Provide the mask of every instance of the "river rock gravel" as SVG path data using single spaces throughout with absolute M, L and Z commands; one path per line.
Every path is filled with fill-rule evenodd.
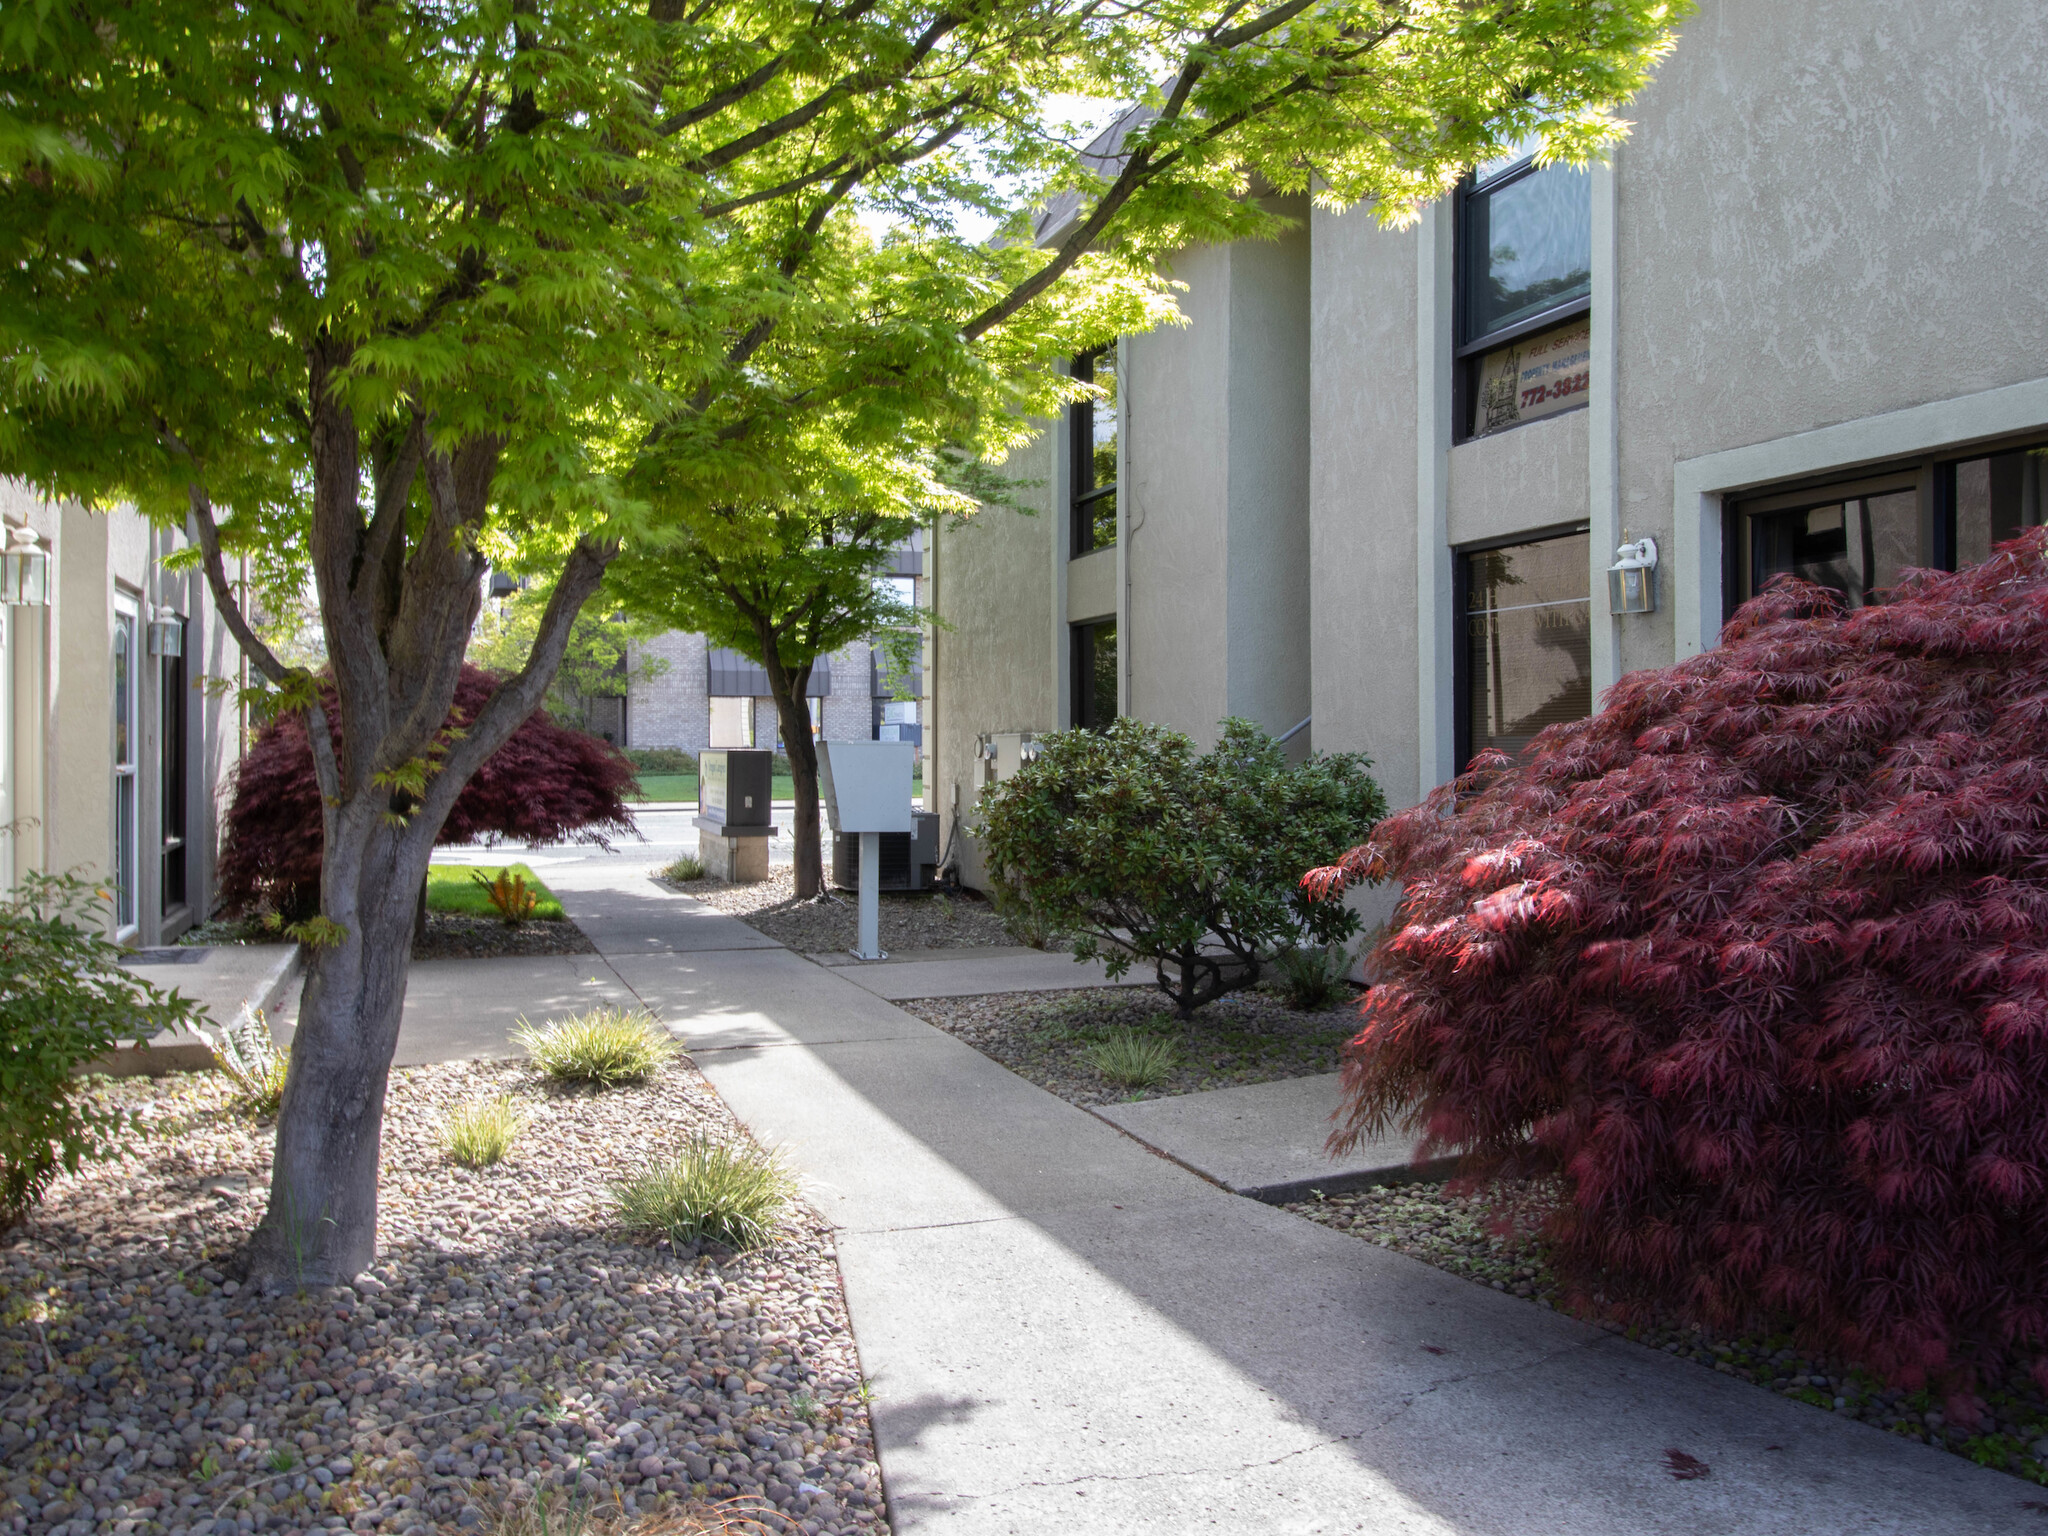
M 789 866 L 776 866 L 767 881 L 736 885 L 710 878 L 666 884 L 744 922 L 790 948 L 809 954 L 845 952 L 857 943 L 858 906 L 852 893 L 836 892 L 818 901 L 798 901 L 794 894 L 794 872 Z M 879 942 L 886 952 L 1017 945 L 987 900 L 970 892 L 880 893 Z
M 624 1518 L 713 1506 L 806 1536 L 886 1530 L 857 1356 L 849 1333 L 829 1229 L 800 1206 L 775 1244 L 748 1254 L 679 1251 L 626 1238 L 607 1219 L 609 1183 L 650 1155 L 697 1133 L 734 1140 L 745 1135 L 687 1059 L 643 1085 L 600 1093 L 551 1091 L 524 1063 L 451 1063 L 393 1073 L 385 1130 L 379 1265 L 351 1286 L 264 1293 L 235 1283 L 233 1259 L 264 1205 L 271 1128 L 235 1113 L 219 1076 L 91 1081 L 91 1093 L 136 1115 L 142 1130 L 129 1155 L 61 1179 L 26 1226 L 0 1237 L 0 1533 L 36 1536 L 243 1536 L 258 1531 L 415 1532 L 488 1528 L 535 1502 Z M 472 1173 L 447 1161 L 438 1142 L 450 1107 L 509 1092 L 530 1118 L 506 1162 Z

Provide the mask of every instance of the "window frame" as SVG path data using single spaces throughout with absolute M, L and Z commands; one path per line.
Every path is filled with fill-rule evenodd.
M 159 916 L 170 919 L 190 904 L 189 884 L 192 872 L 188 837 L 189 817 L 190 693 L 185 646 L 190 637 L 190 623 L 186 615 L 171 613 L 164 617 L 177 625 L 180 637 L 177 655 L 159 655 L 156 671 L 158 688 L 159 826 Z
M 1938 452 L 1847 466 L 1721 494 L 1722 550 L 1722 613 L 1731 616 L 1743 601 L 1751 550 L 1748 521 L 1753 516 L 1795 511 L 1858 497 L 1899 492 L 1911 484 L 1918 492 L 1922 567 L 1945 571 L 1956 570 L 1959 548 L 1956 473 L 1960 465 L 1979 459 L 2048 446 L 2048 425 L 1964 444 L 1946 445 Z
M 1122 423 L 1120 419 L 1123 381 L 1119 369 L 1117 411 L 1118 478 L 1105 485 L 1094 484 L 1095 414 L 1101 402 L 1090 399 L 1068 406 L 1069 463 L 1068 472 L 1069 558 L 1076 558 L 1099 549 L 1114 548 L 1117 541 L 1096 542 L 1092 504 L 1119 492 L 1122 449 Z M 1106 355 L 1119 362 L 1117 341 L 1076 355 L 1070 362 L 1070 376 L 1093 384 L 1096 361 Z
M 1467 335 L 1474 309 L 1471 274 L 1467 257 L 1471 249 L 1471 204 L 1476 196 L 1490 196 L 1550 167 L 1537 165 L 1535 148 L 1526 157 L 1479 183 L 1475 172 L 1467 174 L 1458 184 L 1453 197 L 1452 304 L 1453 443 L 1460 444 L 1478 439 L 1472 430 L 1478 394 L 1476 380 L 1485 355 L 1534 334 L 1591 314 L 1592 293 L 1563 301 L 1525 319 L 1476 335 Z M 1571 414 L 1590 403 L 1590 390 L 1586 399 L 1534 420 L 1543 421 Z M 1536 423 L 1527 420 L 1484 435 L 1490 437 Z
M 1453 690 L 1453 744 L 1457 775 L 1467 772 L 1475 750 L 1472 742 L 1470 693 L 1472 674 L 1466 627 L 1470 611 L 1470 582 L 1468 556 L 1591 533 L 1591 520 L 1582 518 L 1454 545 L 1452 549 L 1452 609 L 1456 631 L 1452 652 Z M 1588 571 L 1588 611 L 1595 595 L 1590 564 Z
M 142 684 L 146 638 L 139 596 L 120 589 L 115 598 L 109 662 L 112 796 L 111 853 L 116 940 L 138 933 L 142 910 Z M 119 672 L 124 645 L 126 670 L 124 695 Z
M 1105 627 L 1114 633 L 1117 627 L 1115 617 L 1106 618 L 1069 625 L 1070 679 L 1070 726 L 1079 729 L 1101 729 L 1118 717 L 1118 701 L 1113 695 L 1099 724 L 1091 720 L 1090 703 L 1097 700 L 1096 677 L 1096 638 Z

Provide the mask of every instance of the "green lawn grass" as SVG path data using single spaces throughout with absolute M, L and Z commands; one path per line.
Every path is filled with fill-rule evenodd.
M 641 792 L 633 802 L 696 802 L 698 797 L 698 777 L 689 774 L 671 775 L 642 774 L 639 779 Z M 772 777 L 771 794 L 775 801 L 791 801 L 794 797 L 793 779 L 787 775 L 776 775 Z M 913 798 L 922 797 L 922 778 L 914 777 L 912 788 Z
M 430 911 L 486 917 L 499 917 L 487 893 L 472 880 L 472 873 L 480 874 L 489 881 L 505 869 L 522 876 L 538 898 L 532 916 L 544 920 L 564 920 L 565 914 L 559 902 L 525 863 L 497 866 L 430 865 L 426 903 Z

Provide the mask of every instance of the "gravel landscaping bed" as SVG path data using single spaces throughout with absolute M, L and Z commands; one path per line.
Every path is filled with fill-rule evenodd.
M 2022 1369 L 1983 1393 L 1993 1421 L 1973 1428 L 1949 1421 L 1938 1393 L 1893 1391 L 1855 1365 L 1801 1350 L 1789 1335 L 1764 1332 L 1723 1335 L 1675 1321 L 1629 1326 L 1595 1312 L 1588 1320 L 1644 1344 L 1826 1410 L 1940 1447 L 2037 1482 L 2048 1483 L 2048 1398 Z M 1505 1183 L 1488 1192 L 1458 1194 L 1441 1182 L 1389 1186 L 1289 1203 L 1286 1210 L 1548 1308 L 1560 1305 L 1560 1287 L 1546 1260 L 1545 1245 L 1531 1234 L 1543 1189 L 1529 1183 Z
M 458 913 L 428 912 L 425 927 L 415 935 L 412 959 L 489 958 L 595 953 L 594 947 L 573 921 L 532 919 L 513 929 L 499 920 Z M 180 937 L 178 945 L 234 946 L 284 943 L 281 934 L 265 927 L 257 918 L 224 918 L 199 925 Z
M 1198 1009 L 1193 1019 L 1183 1024 L 1159 991 L 1136 987 L 1094 987 L 1065 992 L 1008 993 L 902 1002 L 899 1006 L 959 1038 L 1015 1072 L 1072 1103 L 1085 1107 L 1320 1074 L 1337 1070 L 1340 1046 L 1357 1031 L 1357 1014 L 1351 1004 L 1320 1012 L 1297 1012 L 1259 991 L 1234 993 Z M 1087 1049 L 1113 1033 L 1126 1029 L 1171 1043 L 1175 1059 L 1171 1071 L 1154 1085 L 1137 1092 L 1108 1080 L 1091 1061 Z
M 834 893 L 819 902 L 795 900 L 793 871 L 789 866 L 777 866 L 765 882 L 735 885 L 714 879 L 662 883 L 739 919 L 775 940 L 803 953 L 850 951 L 857 941 L 858 908 L 852 893 Z M 884 951 L 1017 945 L 985 898 L 964 892 L 884 893 L 879 895 L 879 940 Z
M 745 1136 L 699 1073 L 683 1060 L 644 1085 L 597 1094 L 548 1090 L 525 1063 L 453 1063 L 393 1073 L 385 1132 L 380 1263 L 354 1286 L 266 1296 L 234 1283 L 232 1259 L 262 1210 L 272 1129 L 233 1112 L 220 1076 L 92 1081 L 92 1092 L 143 1117 L 146 1134 L 128 1157 L 61 1180 L 27 1227 L 0 1237 L 0 1530 L 39 1536 L 222 1536 L 271 1530 L 435 1531 L 487 1527 L 537 1499 L 618 1517 L 721 1503 L 777 1532 L 844 1533 L 886 1529 L 861 1380 L 827 1227 L 800 1206 L 775 1244 L 745 1255 L 630 1242 L 606 1218 L 610 1181 L 696 1132 L 725 1141 Z M 509 1092 L 531 1118 L 505 1163 L 473 1173 L 448 1162 L 438 1142 L 449 1108 Z

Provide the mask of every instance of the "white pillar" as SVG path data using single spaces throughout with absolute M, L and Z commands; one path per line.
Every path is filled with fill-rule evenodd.
M 858 941 L 855 957 L 862 960 L 879 960 L 886 957 L 879 947 L 879 848 L 880 832 L 864 832 L 859 834 Z

